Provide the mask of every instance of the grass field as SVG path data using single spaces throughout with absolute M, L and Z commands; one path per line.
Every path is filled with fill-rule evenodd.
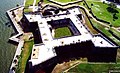
M 106 8 L 108 7 L 108 4 L 104 4 L 101 2 L 87 1 L 87 3 L 92 10 L 92 11 L 94 14 L 96 16 L 101 19 L 109 22 L 115 27 L 119 27 L 120 25 L 120 15 L 120 9 L 117 9 L 117 10 L 119 13 L 118 13 L 115 15 L 119 18 L 114 21 L 113 20 L 113 14 L 109 12 L 108 12 Z M 93 6 L 90 5 L 93 4 Z
M 65 3 L 73 1 L 77 1 L 75 0 L 56 0 L 54 1 Z
M 82 63 L 77 66 L 69 70 L 68 72 L 73 73 L 109 73 L 109 70 L 113 70 L 111 69 L 116 70 L 120 70 L 120 64 L 92 64 Z
M 67 36 L 71 36 L 72 35 L 68 27 L 61 27 L 63 28 L 59 28 L 55 29 L 55 38 L 58 38 Z
M 27 61 L 32 51 L 33 44 L 33 40 L 29 41 L 26 41 L 24 44 L 23 51 L 21 53 L 20 58 L 18 63 L 18 67 L 16 73 L 24 73 Z

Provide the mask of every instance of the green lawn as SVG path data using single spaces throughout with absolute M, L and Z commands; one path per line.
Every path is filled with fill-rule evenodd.
M 70 1 L 77 1 L 75 0 L 54 0 L 62 3 L 72 2 Z
M 63 28 L 59 28 L 55 29 L 55 38 L 58 38 L 66 36 L 71 36 L 72 35 L 68 27 L 61 27 Z
M 31 41 L 26 41 L 24 44 L 23 50 L 22 50 L 18 64 L 18 66 L 16 72 L 17 73 L 24 73 L 27 61 L 32 51 L 33 43 L 34 43 L 32 39 Z
M 120 26 L 120 9 L 117 9 L 119 13 L 117 13 L 117 17 L 119 18 L 114 21 L 113 20 L 113 14 L 109 12 L 108 12 L 106 8 L 108 7 L 108 4 L 104 4 L 101 2 L 87 1 L 87 3 L 92 10 L 92 11 L 94 14 L 94 15 L 103 20 L 110 22 L 113 26 L 117 27 Z M 90 5 L 93 4 L 93 6 Z
M 33 5 L 34 0 L 26 0 L 25 7 L 29 7 L 29 6 Z
M 109 70 L 113 70 L 111 69 L 116 70 L 120 70 L 120 64 L 108 64 L 110 63 L 106 64 L 92 64 L 82 63 L 77 66 L 69 70 L 68 72 L 73 73 L 109 73 Z

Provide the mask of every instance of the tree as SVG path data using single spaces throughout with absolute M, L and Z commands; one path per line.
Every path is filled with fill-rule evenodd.
M 14 12 L 13 10 L 12 13 L 13 17 L 17 17 L 16 16 Z
M 119 13 L 116 8 L 117 8 L 116 4 L 111 2 L 109 5 L 109 7 L 107 7 L 107 11 L 113 14 L 113 21 L 116 21 L 114 20 L 119 18 L 115 15 L 118 13 Z
M 93 4 L 90 5 L 93 6 Z
M 85 3 L 82 4 L 85 6 Z
M 112 24 L 110 24 L 110 29 L 112 26 Z
M 16 58 L 19 59 L 19 55 L 16 55 Z
M 40 2 L 43 2 L 43 0 L 40 0 Z
M 117 7 L 115 3 L 111 2 L 109 5 L 110 7 L 114 9 L 115 8 Z
M 103 4 L 105 4 L 105 1 L 103 1 Z
M 117 7 L 115 3 L 111 2 L 111 3 L 107 5 L 110 7 L 107 7 L 107 10 L 112 13 L 118 13 L 117 9 L 116 11 L 116 7 Z
M 54 11 L 56 15 L 57 14 L 59 13 L 59 9 L 57 9 Z
M 20 4 L 15 5 L 18 7 L 19 5 Z
M 13 69 L 15 72 L 16 68 L 17 67 L 12 67 L 12 71 Z
M 115 13 L 119 13 L 116 9 L 116 8 L 109 7 L 105 8 L 107 9 L 107 11 L 114 14 Z

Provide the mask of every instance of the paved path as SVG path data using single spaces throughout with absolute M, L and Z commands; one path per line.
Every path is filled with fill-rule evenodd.
M 24 0 L 23 6 L 25 6 L 26 0 Z
M 36 0 L 34 0 L 33 5 L 33 11 L 35 11 Z

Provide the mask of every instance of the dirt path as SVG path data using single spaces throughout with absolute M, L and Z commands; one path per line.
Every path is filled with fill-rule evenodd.
M 68 72 L 68 70 L 76 66 L 82 62 L 78 60 L 77 61 L 73 61 L 65 62 L 61 64 L 57 64 L 53 70 L 52 73 L 59 73 L 64 72 L 62 71 L 67 72 Z M 65 70 L 66 71 L 64 71 L 64 70 Z

